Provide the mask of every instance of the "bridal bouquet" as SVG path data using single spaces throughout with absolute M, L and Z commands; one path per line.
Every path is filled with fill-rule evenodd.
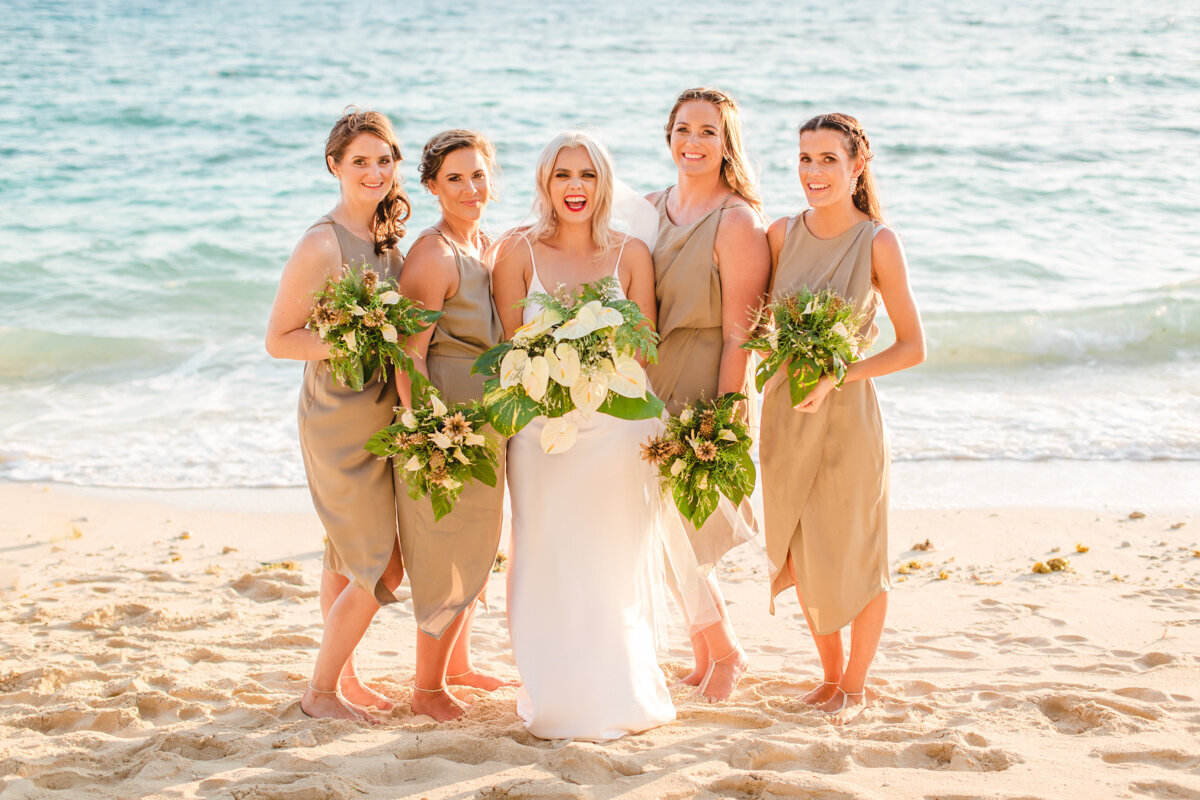
M 751 439 L 746 425 L 737 412 L 737 403 L 747 398 L 739 393 L 725 393 L 713 401 L 701 400 L 683 409 L 679 415 L 670 418 L 663 433 L 642 446 L 643 458 L 659 468 L 661 488 L 670 493 L 682 515 L 697 528 L 701 527 L 717 506 L 721 494 L 736 506 L 753 491 L 757 472 L 750 455 Z
M 652 360 L 656 357 L 657 337 L 634 301 L 618 298 L 616 280 L 610 277 L 581 286 L 579 292 L 536 293 L 526 300 L 543 308 L 532 321 L 518 329 L 511 340 L 489 349 L 476 360 L 472 370 L 491 377 L 485 384 L 484 404 L 491 425 L 502 435 L 512 436 L 540 414 L 549 418 L 540 438 L 545 453 L 565 452 L 576 442 L 577 426 L 563 416 L 576 408 L 587 415 L 596 411 L 627 420 L 655 418 L 662 414 L 664 404 L 648 390 L 647 375 L 634 356 L 639 352 Z
M 427 404 L 411 409 L 398 408 L 400 415 L 396 422 L 373 435 L 364 448 L 382 458 L 392 457 L 408 485 L 408 495 L 416 500 L 429 495 L 436 521 L 450 513 L 466 482 L 472 478 L 494 488 L 497 481 L 496 471 L 497 457 L 494 447 L 480 431 L 486 422 L 485 414 L 477 403 L 447 406 L 436 393 L 430 392 Z
M 859 358 L 862 341 L 857 333 L 863 321 L 851 304 L 830 288 L 814 294 L 806 287 L 799 292 L 782 297 L 761 311 L 750 338 L 742 348 L 763 353 L 763 360 L 756 369 L 756 386 L 761 391 L 765 383 L 782 366 L 786 365 L 792 405 L 798 405 L 811 392 L 823 375 L 832 375 L 840 385 L 848 365 Z
M 361 270 L 346 266 L 337 278 L 329 278 L 323 290 L 316 294 L 309 324 L 331 348 L 330 363 L 335 381 L 361 392 L 366 378 L 389 363 L 405 370 L 417 383 L 422 383 L 410 357 L 400 347 L 399 340 L 423 330 L 438 319 L 444 312 L 424 310 L 418 303 L 399 294 L 391 281 L 384 279 L 364 264 Z

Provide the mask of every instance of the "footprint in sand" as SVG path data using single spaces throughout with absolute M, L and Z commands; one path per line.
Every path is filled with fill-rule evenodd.
M 1130 789 L 1154 798 L 1168 798 L 1172 800 L 1200 800 L 1200 792 L 1179 784 L 1164 780 L 1140 781 L 1132 783 Z
M 262 573 L 247 573 L 237 580 L 227 585 L 237 593 L 254 601 L 263 602 L 292 598 L 307 599 L 317 597 L 318 590 L 305 588 L 305 579 L 302 574 L 281 570 Z

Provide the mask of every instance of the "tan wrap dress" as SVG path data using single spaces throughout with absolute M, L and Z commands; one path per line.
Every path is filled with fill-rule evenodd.
M 488 435 L 499 443 L 496 487 L 490 487 L 475 481 L 465 484 L 452 512 L 435 522 L 430 499 L 411 500 L 403 477 L 397 470 L 395 492 L 399 506 L 401 547 L 411 588 L 415 615 L 419 628 L 429 636 L 440 637 L 448 625 L 482 593 L 488 581 L 500 541 L 505 481 L 505 443 L 490 429 Z M 426 360 L 429 378 L 449 404 L 482 399 L 485 376 L 470 374 L 475 358 L 503 339 L 503 327 L 492 300 L 490 271 L 476 258 L 465 254 L 436 229 L 430 228 L 417 237 L 439 236 L 453 249 L 459 274 L 459 289 L 445 303 L 428 348 Z
M 794 584 L 785 564 L 790 551 L 805 612 L 818 635 L 836 632 L 853 620 L 874 597 L 890 589 L 887 553 L 888 495 L 890 452 L 872 380 L 856 381 L 828 394 L 814 414 L 793 410 L 783 369 L 766 385 L 760 443 L 767 548 L 771 566 L 771 610 L 774 614 L 774 596 Z M 874 319 L 881 298 L 872 283 L 871 251 L 876 225 L 869 219 L 830 239 L 819 239 L 810 233 L 801 215 L 790 222 L 772 280 L 772 300 L 806 286 L 815 292 L 830 287 L 853 304 L 866 319 L 860 332 L 869 344 L 878 332 Z
M 647 374 L 655 394 L 663 400 L 669 413 L 678 414 L 684 406 L 702 398 L 712 400 L 717 397 L 720 366 L 724 343 L 722 320 L 722 292 L 719 271 L 713 257 L 718 225 L 732 193 L 716 209 L 687 225 L 677 226 L 670 220 L 667 209 L 668 190 L 662 193 L 655 204 L 659 215 L 658 235 L 652 255 L 654 267 L 660 341 L 657 362 L 647 367 Z M 722 512 L 714 513 L 698 531 L 685 519 L 683 523 L 698 561 L 704 569 L 713 566 L 731 549 L 746 540 L 739 532 L 751 530 L 755 524 L 750 504 L 746 499 L 736 511 L 746 527 L 736 528 Z M 754 385 L 747 380 L 747 392 Z
M 334 381 L 328 360 L 306 362 L 298 409 L 299 439 L 311 496 L 327 537 L 324 567 L 344 576 L 372 594 L 383 605 L 398 600 L 380 581 L 397 540 L 397 513 L 391 461 L 380 459 L 363 448 L 370 436 L 392 423 L 397 399 L 396 379 L 391 369 L 368 380 L 360 393 Z M 396 249 L 377 256 L 373 243 L 361 239 L 326 216 L 316 225 L 331 224 L 338 242 L 343 263 L 360 269 L 364 263 L 383 277 L 397 282 L 403 259 Z

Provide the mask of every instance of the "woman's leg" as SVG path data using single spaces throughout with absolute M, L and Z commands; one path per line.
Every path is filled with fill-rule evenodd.
M 504 680 L 476 671 L 472 663 L 470 649 L 473 620 L 476 603 L 472 603 L 463 613 L 464 622 L 451 650 L 446 676 L 448 684 L 467 686 L 488 691 L 493 691 L 502 687 L 519 685 L 518 681 Z
M 864 690 L 866 678 L 879 644 L 886 616 L 888 592 L 882 592 L 867 604 L 851 624 L 851 648 L 847 666 L 840 682 L 840 693 L 821 706 L 821 711 L 838 712 L 831 720 L 834 724 L 843 724 L 858 714 L 866 703 Z M 843 691 L 845 695 L 844 706 L 842 695 Z
M 416 652 L 416 671 L 412 703 L 413 714 L 426 714 L 440 723 L 462 717 L 465 709 L 446 689 L 446 675 L 452 649 L 466 620 L 467 611 L 457 616 L 439 638 L 435 638 L 418 629 Z
M 840 701 L 839 687 L 844 673 L 844 658 L 842 637 L 840 632 L 821 635 L 817 634 L 807 614 L 805 618 L 817 649 L 823 670 L 823 678 L 821 684 L 802 698 L 802 702 L 811 705 L 820 706 L 833 699 Z M 796 576 L 790 552 L 785 565 L 793 579 L 800 604 L 804 609 L 804 602 Z
M 361 682 L 357 674 L 355 657 L 352 653 L 344 668 L 338 684 L 344 698 L 355 705 L 374 708 L 381 711 L 389 711 L 394 705 L 394 701 Z M 322 580 L 321 595 L 322 616 L 327 619 L 329 609 L 336 598 L 349 582 L 347 578 L 337 573 L 326 570 Z M 389 563 L 381 579 L 388 590 L 394 593 L 401 584 L 404 572 L 398 542 L 394 547 Z
M 733 631 L 724 600 L 715 576 L 710 573 L 705 584 L 720 615 L 720 621 L 701 630 L 699 636 L 692 637 L 694 651 L 697 657 L 697 668 L 700 663 L 701 652 L 705 654 L 708 666 L 699 686 L 701 694 L 712 703 L 728 699 L 748 665 L 748 660 Z M 698 637 L 703 643 L 697 643 Z

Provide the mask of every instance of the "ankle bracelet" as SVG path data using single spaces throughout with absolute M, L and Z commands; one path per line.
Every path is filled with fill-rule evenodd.
M 445 684 L 437 688 L 431 689 L 419 687 L 414 684 L 413 687 L 414 691 L 433 694 L 437 693 L 441 693 L 446 691 Z
M 473 668 L 459 674 L 451 675 L 447 674 L 445 677 L 448 679 L 455 679 L 467 676 L 475 672 Z
M 309 682 L 308 685 L 309 690 L 315 693 L 320 694 L 330 694 L 334 695 L 338 694 L 339 689 L 331 690 L 322 690 L 315 688 L 311 682 Z

